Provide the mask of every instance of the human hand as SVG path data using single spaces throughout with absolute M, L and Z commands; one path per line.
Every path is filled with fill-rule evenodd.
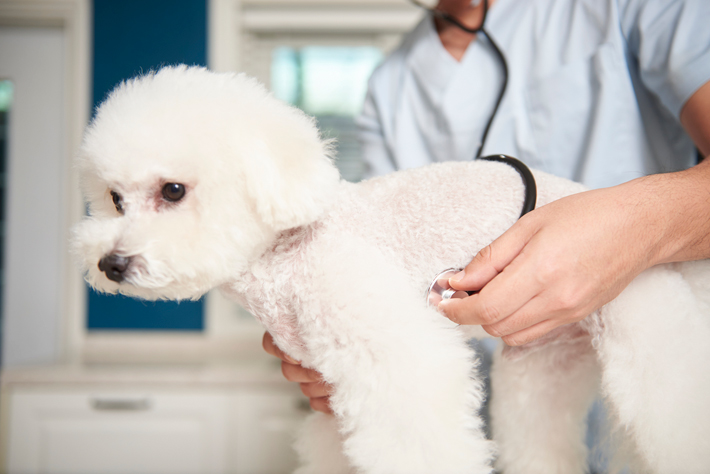
M 541 337 L 559 326 L 579 321 L 613 299 L 642 271 L 656 262 L 660 238 L 666 231 L 662 219 L 655 218 L 654 206 L 663 206 L 657 193 L 642 192 L 647 182 L 636 180 L 620 186 L 576 194 L 548 204 L 526 215 L 493 243 L 480 251 L 464 271 L 449 280 L 450 285 L 456 290 L 480 290 L 480 292 L 464 299 L 453 299 L 442 302 L 439 307 L 452 321 L 462 324 L 479 324 L 491 335 L 502 338 L 505 343 L 512 346 L 522 345 Z
M 614 298 L 642 271 L 655 264 L 710 258 L 710 157 L 685 171 L 647 176 L 613 187 L 573 195 L 548 204 L 526 215 L 499 238 L 481 251 L 465 269 L 465 274 L 449 280 L 453 289 L 481 291 L 467 298 L 444 301 L 439 306 L 450 319 L 460 324 L 480 324 L 489 334 L 502 337 L 508 345 L 522 345 L 540 337 L 557 327 L 580 320 Z M 710 156 L 710 81 L 688 98 L 679 119 L 705 157 Z
M 332 413 L 329 402 L 329 396 L 332 392 L 332 386 L 324 382 L 321 374 L 315 370 L 302 367 L 299 362 L 293 359 L 276 346 L 270 333 L 265 332 L 262 342 L 263 347 L 266 352 L 279 358 L 283 361 L 281 365 L 283 376 L 289 381 L 299 383 L 301 390 L 305 396 L 309 398 L 310 406 L 314 410 L 330 414 Z

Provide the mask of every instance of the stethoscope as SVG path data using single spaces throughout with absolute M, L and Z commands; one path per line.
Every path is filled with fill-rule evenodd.
M 483 0 L 483 13 L 481 23 L 477 28 L 470 28 L 464 25 L 455 18 L 449 14 L 426 6 L 419 0 L 409 0 L 414 4 L 447 22 L 452 24 L 464 31 L 473 34 L 481 33 L 485 35 L 499 58 L 503 69 L 503 82 L 493 110 L 484 130 L 481 142 L 473 159 L 501 162 L 511 166 L 521 175 L 525 188 L 525 197 L 520 217 L 521 217 L 535 208 L 537 193 L 535 180 L 529 168 L 522 162 L 512 157 L 505 155 L 492 155 L 481 157 L 482 152 L 491 126 L 505 93 L 508 82 L 508 67 L 504 54 L 493 39 L 485 29 L 485 23 L 488 12 L 488 0 Z M 448 280 L 463 269 L 449 268 L 436 275 L 426 292 L 426 299 L 427 305 L 435 307 L 443 300 L 455 298 L 463 298 L 477 293 L 477 291 L 465 291 L 452 289 Z M 473 0 L 472 5 L 477 6 L 481 0 Z
M 468 291 L 456 290 L 451 287 L 448 280 L 461 271 L 461 268 L 449 268 L 436 275 L 427 290 L 425 296 L 427 305 L 436 308 L 441 301 L 456 298 L 464 298 L 478 292 L 476 291 Z M 535 208 L 537 194 L 536 183 L 531 171 L 524 163 L 512 157 L 505 155 L 491 155 L 486 157 L 476 158 L 481 160 L 501 162 L 511 166 L 520 174 L 525 188 L 525 195 L 522 209 L 519 218 L 523 216 Z

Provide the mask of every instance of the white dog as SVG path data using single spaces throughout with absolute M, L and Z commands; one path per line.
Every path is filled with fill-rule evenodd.
M 152 299 L 191 299 L 216 287 L 251 311 L 288 355 L 319 371 L 336 389 L 330 401 L 336 416 L 313 413 L 297 442 L 302 464 L 297 473 L 458 474 L 491 473 L 494 465 L 507 474 L 570 474 L 586 472 L 585 418 L 599 385 L 641 473 L 710 473 L 710 266 L 707 261 L 655 267 L 639 276 L 618 298 L 578 324 L 565 327 L 556 338 L 522 352 L 498 353 L 493 372 L 492 425 L 496 447 L 484 437 L 477 412 L 483 396 L 473 354 L 465 342 L 470 335 L 425 305 L 424 292 L 434 275 L 445 268 L 462 266 L 518 219 L 525 189 L 517 172 L 505 164 L 485 162 L 439 164 L 354 184 L 342 182 L 310 117 L 276 100 L 251 78 L 183 66 L 165 69 L 122 84 L 106 99 L 86 133 L 78 160 L 91 215 L 75 228 L 75 246 L 90 285 L 102 291 Z M 539 206 L 584 188 L 579 185 L 536 171 Z

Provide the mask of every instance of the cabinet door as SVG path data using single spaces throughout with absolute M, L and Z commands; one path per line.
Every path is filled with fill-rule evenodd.
M 11 396 L 8 466 L 10 473 L 75 474 L 206 474 L 227 472 L 227 429 L 228 397 L 223 394 L 180 394 L 167 392 L 151 393 L 133 391 L 107 392 L 45 391 L 15 390 Z
M 232 463 L 237 474 L 287 474 L 293 472 L 297 464 L 296 456 L 293 446 L 298 429 L 306 415 L 311 411 L 307 400 L 300 394 L 283 392 L 252 390 L 242 390 L 235 397 L 235 422 L 233 427 L 236 441 L 232 455 Z

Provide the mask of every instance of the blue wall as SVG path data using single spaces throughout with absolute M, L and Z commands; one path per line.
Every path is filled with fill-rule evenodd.
M 181 63 L 207 66 L 207 0 L 94 0 L 93 85 L 93 100 L 95 108 L 116 85 L 123 80 L 165 65 Z M 103 295 L 89 290 L 87 328 L 91 330 L 179 330 L 198 331 L 204 328 L 202 302 L 184 302 L 180 303 L 162 302 L 155 303 L 138 301 L 121 296 Z

